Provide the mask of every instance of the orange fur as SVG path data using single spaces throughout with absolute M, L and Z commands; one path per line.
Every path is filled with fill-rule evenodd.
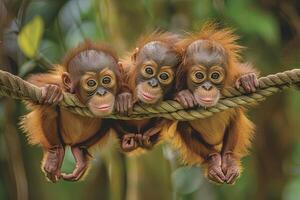
M 56 169 L 44 167 L 48 162 L 48 166 L 60 159 L 57 153 L 55 158 L 51 160 L 48 155 L 54 156 L 53 149 L 58 147 L 63 149 L 63 145 L 68 145 L 72 147 L 81 149 L 88 145 L 86 148 L 90 148 L 104 144 L 102 143 L 107 140 L 109 132 L 106 128 L 101 132 L 102 127 L 104 127 L 103 120 L 99 118 L 84 117 L 73 113 L 63 108 L 60 108 L 60 116 L 55 106 L 45 104 L 41 105 L 34 104 L 31 102 L 26 102 L 28 108 L 32 110 L 30 113 L 22 117 L 20 124 L 28 139 L 30 144 L 39 145 L 43 148 L 44 156 L 42 163 L 42 170 L 45 172 L 49 172 Z M 61 88 L 63 91 L 68 92 L 70 88 L 67 88 L 63 82 L 63 76 L 65 72 L 69 72 L 69 64 L 74 57 L 87 50 L 95 50 L 99 52 L 103 52 L 111 56 L 117 63 L 118 61 L 116 55 L 108 48 L 104 45 L 100 44 L 95 44 L 89 41 L 87 41 L 78 47 L 71 50 L 64 60 L 63 65 L 58 65 L 54 66 L 54 69 L 47 73 L 31 75 L 27 80 L 38 87 L 43 87 L 47 85 L 55 85 Z M 122 71 L 114 70 L 117 77 L 118 85 L 117 83 L 118 88 L 122 87 Z M 102 134 L 97 137 L 93 137 L 100 132 Z M 83 153 L 84 157 L 88 157 L 86 153 Z M 77 96 L 78 92 L 74 89 Z M 50 181 L 54 181 L 53 177 Z M 88 160 L 90 158 L 83 158 Z
M 21 126 L 24 131 L 29 139 L 30 143 L 35 144 L 40 144 L 45 148 L 49 148 L 52 146 L 47 139 L 46 136 L 50 139 L 59 142 L 57 139 L 56 126 L 56 121 L 57 113 L 53 106 L 41 105 L 36 105 L 30 104 L 29 108 L 33 110 L 33 111 L 23 117 L 21 121 Z M 64 141 L 68 145 L 74 145 L 78 143 L 82 142 L 92 136 L 100 129 L 101 125 L 101 119 L 97 118 L 93 118 L 85 117 L 72 113 L 64 109 L 61 109 L 61 116 L 62 124 L 61 131 Z M 61 86 L 63 89 L 61 78 L 63 71 L 61 66 L 57 65 L 55 69 L 48 73 L 40 74 L 33 75 L 29 77 L 28 81 L 37 86 L 41 87 L 47 84 L 53 84 Z
M 216 152 L 221 154 L 225 152 L 232 152 L 239 166 L 240 159 L 244 156 L 247 155 L 249 146 L 250 146 L 254 131 L 254 124 L 245 116 L 245 110 L 241 108 L 237 108 L 224 111 L 207 118 L 186 122 L 174 122 L 170 127 L 165 136 L 166 140 L 170 141 L 173 146 L 180 150 L 184 163 L 192 165 L 202 165 L 206 171 L 207 168 L 205 164 L 207 156 Z M 199 40 L 207 40 L 212 44 L 216 44 L 222 47 L 225 51 L 227 62 L 226 70 L 227 76 L 225 86 L 229 86 L 233 87 L 236 80 L 241 76 L 250 73 L 254 73 L 258 74 L 256 70 L 249 64 L 240 62 L 240 52 L 243 47 L 235 43 L 238 38 L 231 29 L 217 29 L 217 26 L 213 24 L 208 24 L 203 27 L 199 33 L 195 34 L 191 34 L 185 39 L 179 42 L 177 46 L 180 50 L 183 58 L 183 61 L 177 72 L 177 90 L 183 90 L 182 85 L 186 79 L 188 68 L 185 64 L 187 55 L 185 53 L 187 47 L 193 42 Z
M 250 63 L 243 63 L 239 60 L 241 60 L 241 51 L 245 48 L 237 43 L 238 36 L 234 34 L 233 30 L 229 28 L 219 29 L 217 25 L 212 23 L 207 23 L 201 28 L 200 32 L 193 34 L 189 33 L 187 37 L 177 43 L 176 47 L 180 53 L 183 61 L 181 65 L 177 71 L 176 86 L 179 90 L 182 86 L 182 83 L 185 82 L 185 77 L 183 76 L 186 72 L 187 68 L 183 67 L 186 62 L 186 57 L 185 53 L 186 49 L 189 45 L 195 41 L 200 40 L 207 40 L 212 42 L 211 45 L 216 44 L 220 45 L 224 49 L 226 56 L 228 65 L 227 72 L 227 78 L 225 82 L 225 87 L 229 86 L 233 86 L 235 80 L 242 75 L 249 73 L 255 73 L 258 75 L 260 74 L 252 67 Z
M 179 35 L 173 33 L 167 32 L 162 32 L 156 31 L 152 33 L 140 38 L 138 42 L 135 50 L 129 53 L 120 60 L 121 64 L 122 62 L 122 67 L 126 75 L 125 80 L 133 95 L 134 102 L 138 101 L 137 100 L 136 89 L 137 86 L 136 79 L 137 74 L 140 73 L 137 68 L 136 59 L 141 50 L 147 43 L 155 41 L 161 42 L 164 45 L 172 52 L 173 52 L 180 57 L 180 55 L 176 48 L 174 44 L 179 41 Z M 134 120 L 126 121 L 126 123 L 135 128 L 140 129 L 150 123 L 150 120 L 147 119 L 143 120 Z M 138 155 L 142 153 L 146 152 L 146 149 L 138 148 L 128 154 L 133 155 Z M 161 135 L 165 130 L 163 127 L 159 134 L 161 138 Z M 159 138 L 156 145 L 162 141 Z M 158 128 L 154 125 L 151 129 Z M 121 133 L 118 133 L 119 138 Z
M 158 41 L 164 44 L 165 45 L 172 51 L 180 57 L 180 54 L 178 50 L 174 44 L 178 42 L 180 38 L 180 36 L 176 34 L 169 32 L 154 31 L 153 33 L 144 36 L 140 38 L 135 49 L 135 50 L 130 53 L 129 53 L 120 60 L 121 62 L 126 75 L 126 81 L 128 85 L 132 90 L 134 96 L 136 95 L 135 92 L 136 85 L 135 80 L 135 78 L 137 74 L 137 67 L 135 61 L 140 49 L 145 45 L 150 42 L 154 41 Z
M 46 141 L 45 136 L 49 137 L 50 139 L 57 140 L 56 125 L 56 119 L 57 115 L 54 107 L 45 105 L 35 105 L 31 103 L 27 103 L 29 108 L 33 109 L 33 111 L 24 117 L 21 122 L 21 126 L 28 136 L 29 140 L 32 144 L 40 144 L 45 147 L 49 147 L 49 141 Z M 59 86 L 63 91 L 67 91 L 62 80 L 62 76 L 64 72 L 68 72 L 68 67 L 71 60 L 81 52 L 88 50 L 95 50 L 100 52 L 104 52 L 113 57 L 117 62 L 118 60 L 116 55 L 106 44 L 94 43 L 86 39 L 86 41 L 75 48 L 70 50 L 65 57 L 62 65 L 55 65 L 51 71 L 47 73 L 31 75 L 28 79 L 28 81 L 37 86 L 42 87 L 48 84 L 53 84 Z M 64 141 L 68 145 L 73 145 L 84 141 L 92 136 L 101 128 L 101 119 L 85 117 L 74 114 L 64 109 L 61 109 L 61 118 L 62 124 L 61 131 Z M 121 83 L 122 69 L 116 73 L 119 84 Z
M 108 55 L 112 56 L 114 60 L 118 61 L 118 58 L 115 52 L 107 45 L 103 43 L 96 43 L 89 40 L 84 40 L 86 41 L 82 43 L 75 48 L 71 49 L 65 56 L 63 60 L 63 67 L 65 68 L 64 70 L 68 71 L 69 62 L 77 55 L 81 52 L 88 50 L 95 50 L 97 51 L 106 53 Z
M 56 132 L 56 120 L 57 114 L 54 108 L 50 106 L 33 104 L 32 102 L 25 102 L 27 108 L 33 111 L 22 117 L 20 123 L 21 129 L 25 132 L 27 137 L 30 144 L 43 146 L 41 147 L 49 149 L 52 145 L 49 139 L 55 142 L 59 143 Z M 55 65 L 53 70 L 46 74 L 37 74 L 29 76 L 27 80 L 31 83 L 39 87 L 42 87 L 48 84 L 54 84 L 59 86 L 63 89 L 63 85 L 61 80 L 61 76 L 63 72 L 63 67 L 60 65 Z M 47 132 L 53 132 L 51 133 L 45 133 Z
M 177 52 L 176 47 L 172 46 L 180 39 L 180 36 L 176 34 L 170 32 L 156 31 L 155 31 L 150 34 L 144 36 L 139 39 L 137 43 L 137 51 L 148 43 L 153 41 L 157 41 L 161 42 L 167 46 Z

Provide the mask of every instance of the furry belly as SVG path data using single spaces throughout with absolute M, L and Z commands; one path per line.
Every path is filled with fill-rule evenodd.
M 98 118 L 90 118 L 84 117 L 65 111 L 66 112 L 61 112 L 62 116 L 62 117 L 66 117 L 64 119 L 71 119 L 73 120 L 69 122 L 65 122 L 65 123 L 70 124 L 72 124 L 72 126 L 66 126 L 62 125 L 62 129 L 61 131 L 64 141 L 67 145 L 74 145 L 83 142 L 92 137 L 100 130 L 102 124 L 102 120 Z M 69 115 L 73 115 L 72 118 L 67 117 Z
M 220 113 L 218 113 L 211 117 L 205 119 L 201 119 L 192 121 L 190 121 L 190 123 L 193 129 L 198 133 L 195 134 L 200 134 L 202 138 L 207 144 L 214 145 L 218 145 L 222 143 L 223 141 L 226 129 L 229 124 L 232 117 L 234 113 L 234 111 L 230 110 L 229 111 L 225 111 Z
M 206 143 L 210 145 L 215 146 L 221 144 L 222 144 L 224 137 L 224 132 L 205 132 L 201 130 L 196 130 L 197 133 L 194 134 L 199 134 L 199 135 L 205 142 Z

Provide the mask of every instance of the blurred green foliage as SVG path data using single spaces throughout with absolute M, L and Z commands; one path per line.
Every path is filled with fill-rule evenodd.
M 61 182 L 54 184 L 46 182 L 39 167 L 43 150 L 26 145 L 26 138 L 20 133 L 12 138 L 19 117 L 26 112 L 19 102 L 15 105 L 3 100 L 0 104 L 0 199 L 81 199 L 125 199 L 129 200 L 166 199 L 186 200 L 203 199 L 207 200 L 224 199 L 298 199 L 300 188 L 300 152 L 299 131 L 300 94 L 293 90 L 273 97 L 250 112 L 252 120 L 257 124 L 257 135 L 253 142 L 251 154 L 243 160 L 244 171 L 241 177 L 234 186 L 212 184 L 207 181 L 199 168 L 182 166 L 178 160 L 178 153 L 163 145 L 150 152 L 137 157 L 127 158 L 114 148 L 116 144 L 109 144 L 95 155 L 92 168 L 86 180 L 78 183 Z M 179 33 L 197 31 L 206 21 L 214 21 L 223 26 L 233 27 L 240 38 L 239 42 L 248 48 L 242 53 L 245 60 L 253 63 L 264 74 L 299 67 L 300 61 L 300 2 L 295 0 L 172 0 L 55 0 L 5 0 L 0 4 L 10 17 L 5 21 L 6 29 L 0 30 L 4 43 L 4 53 L 9 59 L 8 65 L 13 72 L 25 77 L 32 73 L 46 71 L 37 59 L 29 59 L 36 56 L 36 49 L 53 63 L 59 63 L 67 50 L 75 46 L 86 38 L 108 42 L 121 56 L 133 48 L 138 37 L 157 29 L 173 31 Z M 74 161 L 69 151 L 66 156 L 63 168 L 66 172 L 72 170 Z M 21 30 L 19 37 L 19 45 L 28 58 L 22 57 L 14 34 Z M 44 26 L 37 20 L 40 15 Z M 16 175 L 24 173 L 25 178 Z
M 18 35 L 18 42 L 19 46 L 24 54 L 29 58 L 33 58 L 36 56 L 38 48 L 39 48 L 41 38 L 43 33 L 44 27 L 43 21 L 41 17 L 40 16 L 36 16 L 27 24 L 22 29 L 22 30 Z

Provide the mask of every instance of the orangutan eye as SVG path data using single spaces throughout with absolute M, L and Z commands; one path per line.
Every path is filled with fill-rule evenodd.
M 169 77 L 168 73 L 164 72 L 159 75 L 160 79 L 165 80 L 167 80 Z
M 195 73 L 196 78 L 199 79 L 203 79 L 204 78 L 204 74 L 202 72 L 199 72 Z
M 221 71 L 215 71 L 211 72 L 209 78 L 210 76 L 210 80 L 214 83 L 219 84 L 223 81 L 225 77 L 223 71 L 222 73 L 222 69 Z
M 145 70 L 146 73 L 150 75 L 154 75 L 152 74 L 154 73 L 152 68 L 150 67 L 146 67 Z
M 211 78 L 214 79 L 218 79 L 220 76 L 221 75 L 217 72 L 215 72 L 211 74 Z
M 198 70 L 197 71 L 193 71 L 190 77 L 191 77 L 191 80 L 196 83 L 200 83 L 204 81 L 205 80 L 207 76 L 205 72 Z
M 107 76 L 102 79 L 102 83 L 106 85 L 111 83 L 111 78 Z
M 95 80 L 89 80 L 88 79 L 87 84 L 89 87 L 93 87 L 97 85 L 95 84 L 97 84 Z

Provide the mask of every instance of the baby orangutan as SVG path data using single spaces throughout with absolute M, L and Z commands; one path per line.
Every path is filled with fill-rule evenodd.
M 124 59 L 122 63 L 124 70 L 127 75 L 127 83 L 129 88 L 133 93 L 133 98 L 129 98 L 124 93 L 118 96 L 118 100 L 116 104 L 116 109 L 120 112 L 127 113 L 132 106 L 133 102 L 137 102 L 143 104 L 154 105 L 160 102 L 160 101 L 172 98 L 174 86 L 174 75 L 177 67 L 180 61 L 179 54 L 173 45 L 178 41 L 178 36 L 171 33 L 156 33 L 156 32 L 142 39 L 135 51 L 131 57 Z M 120 139 L 121 147 L 123 151 L 128 152 L 132 151 L 140 147 L 144 149 L 151 149 L 159 140 L 161 129 L 165 121 L 154 117 L 153 119 L 117 121 L 115 128 Z M 122 101 L 122 105 L 118 103 Z
M 42 88 L 42 99 L 39 105 L 28 105 L 33 111 L 26 115 L 21 122 L 22 127 L 29 139 L 30 143 L 41 145 L 43 149 L 44 153 L 42 165 L 42 169 L 49 180 L 55 182 L 61 178 L 71 181 L 77 181 L 83 176 L 88 167 L 89 156 L 88 149 L 101 140 L 102 141 L 109 129 L 109 123 L 105 123 L 101 118 L 112 113 L 115 102 L 115 97 L 120 89 L 122 80 L 117 58 L 112 50 L 101 44 L 95 44 L 89 41 L 86 41 L 78 47 L 70 51 L 64 60 L 63 66 L 56 66 L 52 72 L 34 75 L 29 78 L 29 82 Z M 69 92 L 75 94 L 82 103 L 87 106 L 92 113 L 99 118 L 94 118 L 86 117 L 74 114 L 67 110 L 56 106 L 63 98 L 63 92 Z M 61 173 L 61 166 L 64 158 L 65 146 L 69 145 L 76 161 L 76 166 L 73 172 L 70 174 Z
M 242 64 L 238 61 L 241 47 L 235 43 L 237 38 L 230 29 L 217 30 L 214 25 L 206 25 L 199 34 L 191 35 L 177 44 L 182 51 L 183 61 L 178 70 L 176 80 L 176 85 L 178 92 L 175 99 L 183 106 L 189 108 L 196 106 L 201 106 L 205 108 L 211 107 L 217 104 L 223 89 L 230 86 L 242 87 L 248 92 L 254 92 L 259 85 L 258 82 L 256 72 L 249 64 Z M 246 155 L 254 130 L 254 125 L 246 118 L 244 108 L 234 108 L 216 114 L 211 117 L 187 122 L 179 122 L 177 125 L 177 134 L 171 135 L 171 141 L 175 146 L 181 150 L 184 160 L 190 164 L 202 164 L 209 179 L 219 183 L 224 183 L 233 184 L 241 172 L 240 159 Z

